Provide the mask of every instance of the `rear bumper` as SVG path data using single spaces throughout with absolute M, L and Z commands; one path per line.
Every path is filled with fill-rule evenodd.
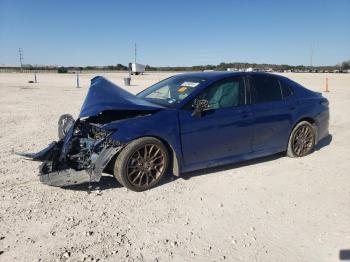
M 329 135 L 329 119 L 330 117 L 329 110 L 323 112 L 318 116 L 317 121 L 317 135 L 316 144 L 320 141 L 325 138 Z

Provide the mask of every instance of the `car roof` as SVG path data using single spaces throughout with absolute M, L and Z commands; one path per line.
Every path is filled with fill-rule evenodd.
M 194 72 L 184 73 L 176 75 L 174 76 L 183 76 L 200 78 L 204 78 L 210 80 L 218 80 L 223 78 L 230 77 L 246 75 L 257 75 L 272 76 L 279 77 L 279 75 L 263 72 L 239 72 L 221 71 L 212 71 L 208 72 Z
M 203 86 L 202 86 L 197 90 L 193 92 L 187 97 L 181 101 L 181 102 L 175 107 L 180 108 L 187 103 L 197 95 L 214 82 L 219 81 L 219 80 L 231 77 L 240 76 L 250 76 L 254 75 L 267 76 L 272 76 L 278 78 L 280 77 L 280 75 L 263 72 L 248 72 L 240 71 L 236 72 L 226 71 L 211 71 L 209 72 L 195 72 L 181 73 L 173 76 L 171 77 L 176 77 L 201 78 L 207 80 Z

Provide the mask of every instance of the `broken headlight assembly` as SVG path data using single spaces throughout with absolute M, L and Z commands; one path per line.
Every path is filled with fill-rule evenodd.
M 104 139 L 109 135 L 111 134 L 111 131 L 108 131 L 104 130 L 97 126 L 93 125 L 91 125 L 91 129 L 90 130 L 89 135 L 92 139 L 101 140 L 99 139 Z

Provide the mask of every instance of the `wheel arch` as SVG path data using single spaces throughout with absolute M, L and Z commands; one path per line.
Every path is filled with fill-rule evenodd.
M 293 127 L 293 130 L 295 126 L 299 123 L 303 121 L 306 121 L 313 125 L 316 124 L 316 120 L 312 117 L 310 116 L 306 116 L 301 118 L 297 121 L 296 121 Z
M 317 143 L 318 139 L 318 134 L 317 123 L 314 117 L 310 116 L 304 116 L 297 119 L 293 124 L 290 130 L 289 131 L 288 139 L 287 143 L 286 148 L 288 147 L 289 140 L 292 133 L 295 128 L 300 122 L 305 121 L 309 122 L 314 128 L 315 134 L 315 140 Z
M 165 145 L 168 150 L 169 155 L 170 159 L 169 166 L 169 170 L 172 170 L 172 174 L 175 176 L 179 177 L 180 175 L 180 168 L 178 159 L 177 154 L 173 147 L 169 142 L 162 138 L 157 136 L 144 136 L 147 137 L 153 137 L 159 140 Z
M 293 124 L 290 129 L 289 132 L 288 140 L 291 134 L 294 129 L 300 122 L 305 121 L 309 122 L 310 124 L 316 127 L 316 119 L 314 117 L 310 116 L 303 116 L 297 119 L 297 120 L 293 122 Z
M 143 135 L 145 136 L 141 136 L 135 137 L 125 144 L 123 148 L 129 143 L 135 140 L 140 138 L 151 137 L 157 139 L 162 142 L 167 149 L 169 154 L 169 170 L 172 170 L 172 175 L 179 177 L 180 175 L 180 167 L 178 157 L 176 152 L 171 144 L 165 139 L 161 137 L 154 135 Z M 123 149 L 122 149 L 114 155 L 112 159 L 110 160 L 105 169 L 106 170 L 111 170 L 111 166 L 114 164 L 115 160 Z

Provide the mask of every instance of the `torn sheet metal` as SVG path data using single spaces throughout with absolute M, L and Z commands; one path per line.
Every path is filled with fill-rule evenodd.
M 39 169 L 40 173 L 39 178 L 42 183 L 53 186 L 67 186 L 91 182 L 99 182 L 103 171 L 111 160 L 123 147 L 119 142 L 109 139 L 109 133 L 102 129 L 100 125 L 80 120 L 74 121 L 71 116 L 64 115 L 59 122 L 65 122 L 59 128 L 59 136 L 65 135 L 57 142 L 53 142 L 46 148 L 37 153 L 20 153 L 20 155 L 33 160 L 43 162 Z M 68 131 L 65 123 L 69 123 L 69 129 Z

